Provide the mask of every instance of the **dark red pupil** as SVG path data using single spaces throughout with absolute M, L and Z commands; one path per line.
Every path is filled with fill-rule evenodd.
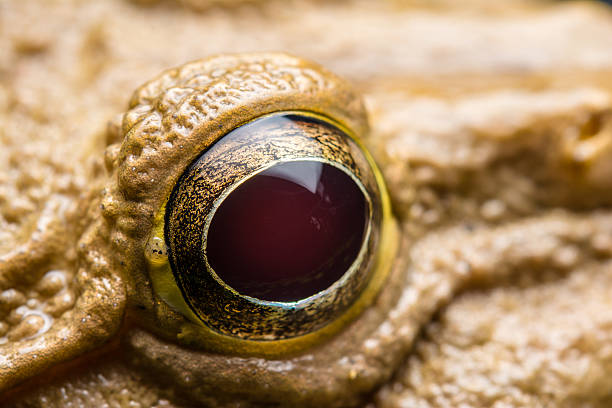
M 343 171 L 333 166 L 315 161 L 299 161 L 278 164 L 248 179 L 226 197 L 212 218 L 207 238 L 206 251 L 209 263 L 217 275 L 228 285 L 242 294 L 268 301 L 295 301 L 303 299 L 329 287 L 345 273 L 356 258 L 363 240 L 367 214 L 365 197 L 355 181 Z

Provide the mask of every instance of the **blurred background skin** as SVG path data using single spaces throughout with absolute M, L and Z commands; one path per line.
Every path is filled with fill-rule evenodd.
M 516 0 L 348 1 L 208 1 L 202 0 L 18 1 L 0 0 L 0 143 L 0 253 L 22 237 L 19 219 L 36 219 L 51 192 L 46 188 L 48 177 L 66 177 L 67 190 L 86 190 L 88 173 L 104 149 L 108 121 L 125 111 L 133 89 L 165 69 L 213 54 L 258 51 L 284 51 L 310 59 L 349 79 L 364 95 L 373 128 L 370 146 L 388 180 L 396 213 L 406 234 L 414 239 L 412 274 L 425 280 L 434 275 L 439 285 L 422 295 L 413 312 L 424 314 L 406 361 L 389 382 L 367 398 L 375 406 L 516 407 L 520 406 L 603 407 L 612 406 L 612 266 L 612 223 L 612 10 L 602 2 Z M 58 380 L 66 389 L 95 391 L 97 370 L 151 398 L 167 398 L 172 382 L 140 381 L 143 374 L 130 365 L 112 361 L 106 365 L 92 364 L 82 378 Z M 57 395 L 47 388 L 41 395 Z

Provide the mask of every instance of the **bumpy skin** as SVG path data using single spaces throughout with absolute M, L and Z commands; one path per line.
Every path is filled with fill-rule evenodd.
M 470 1 L 427 9 L 399 4 L 321 4 L 269 2 L 257 13 L 247 7 L 213 9 L 197 14 L 164 1 L 144 9 L 128 2 L 67 4 L 13 2 L 0 5 L 0 141 L 0 363 L 1 404 L 9 406 L 170 406 L 352 405 L 445 407 L 610 406 L 612 391 L 611 311 L 612 269 L 612 127 L 611 123 L 612 19 L 608 10 L 584 4 L 553 5 Z M 375 304 L 335 337 L 288 358 L 257 358 L 206 352 L 176 336 L 185 320 L 156 299 L 142 264 L 142 243 L 159 204 L 184 165 L 202 146 L 189 137 L 200 123 L 233 121 L 230 105 L 220 105 L 218 116 L 202 116 L 189 131 L 190 114 L 181 123 L 164 113 L 180 109 L 181 91 L 167 92 L 193 71 L 172 70 L 139 89 L 127 115 L 105 127 L 107 119 L 122 113 L 130 90 L 165 69 L 206 54 L 279 48 L 313 59 L 348 78 L 365 96 L 372 130 L 367 140 L 388 181 L 403 240 L 393 273 Z M 324 74 L 312 81 L 331 91 L 326 70 L 284 55 L 276 64 L 296 70 L 311 69 Z M 178 128 L 176 141 L 186 137 L 186 158 L 155 142 Z M 309 108 L 349 117 L 361 106 L 331 104 Z M 294 104 L 309 104 L 310 92 L 290 91 L 282 97 Z M 251 113 L 258 93 L 232 101 Z M 205 94 L 211 83 L 200 81 L 185 94 Z M 182 2 L 204 11 L 207 2 Z M 353 130 L 367 135 L 362 119 Z M 159 159 L 152 147 L 172 153 Z M 201 115 L 204 104 L 195 104 L 192 113 Z M 201 70 L 206 62 L 186 65 Z M 235 57 L 217 57 L 228 64 Z

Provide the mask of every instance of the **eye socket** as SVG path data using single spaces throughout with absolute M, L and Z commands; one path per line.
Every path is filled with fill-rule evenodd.
M 245 339 L 262 340 L 287 339 L 316 331 L 336 319 L 357 300 L 372 277 L 382 219 L 381 194 L 371 162 L 356 142 L 330 120 L 303 112 L 273 114 L 239 127 L 216 142 L 188 167 L 175 186 L 166 206 L 164 237 L 173 276 L 189 308 L 201 323 L 219 333 Z
M 382 176 L 360 140 L 368 137 L 367 119 L 362 101 L 349 84 L 318 65 L 286 54 L 262 54 L 218 55 L 170 69 L 135 90 L 118 132 L 116 141 L 105 149 L 105 166 L 111 176 L 102 193 L 104 236 L 113 250 L 114 261 L 125 278 L 133 320 L 160 337 L 206 351 L 236 355 L 285 356 L 302 351 L 340 333 L 368 307 L 383 288 L 395 259 L 399 237 Z M 305 194 L 302 206 L 310 199 L 320 202 L 319 185 L 338 184 L 352 191 L 352 210 L 346 210 L 345 219 L 330 216 L 339 235 L 325 234 L 326 241 L 298 230 L 300 241 L 276 238 L 286 248 L 293 245 L 296 256 L 287 249 L 272 251 L 251 250 L 264 241 L 255 236 L 240 246 L 220 237 L 227 235 L 231 240 L 244 234 L 231 232 L 231 227 L 247 228 L 260 217 L 249 217 L 250 207 L 241 206 L 247 220 L 229 224 L 222 219 L 233 201 L 242 204 L 241 191 L 282 174 L 293 187 Z M 239 263 L 253 264 L 255 257 L 267 255 L 261 262 L 277 261 L 275 272 L 265 280 L 258 274 L 244 280 L 244 267 L 235 267 Z M 297 178 L 296 174 L 320 172 L 316 190 L 311 177 Z M 276 225 L 289 228 L 281 213 L 274 211 Z M 283 208 L 300 213 L 299 206 L 288 205 Z M 243 258 L 230 256 L 240 249 Z M 248 268 L 259 273 L 268 267 Z M 299 256 L 312 262 L 305 266 Z

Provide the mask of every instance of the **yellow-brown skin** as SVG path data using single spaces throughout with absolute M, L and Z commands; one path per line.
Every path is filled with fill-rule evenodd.
M 205 10 L 200 14 L 165 3 L 144 8 L 120 2 L 54 6 L 14 2 L 0 7 L 0 141 L 0 337 L 0 385 L 4 404 L 54 406 L 121 406 L 268 405 L 344 406 L 370 403 L 380 406 L 609 406 L 611 401 L 612 273 L 612 187 L 611 50 L 612 18 L 606 10 L 585 4 L 556 6 L 515 3 L 505 11 L 470 1 L 471 9 L 416 9 L 392 3 L 383 6 L 297 3 L 295 11 L 272 1 L 259 13 L 247 6 Z M 352 85 L 332 78 L 341 88 L 309 100 L 312 94 L 268 92 L 271 104 L 262 111 L 258 92 L 238 98 L 241 109 L 225 104 L 215 121 L 199 120 L 193 126 L 210 126 L 195 133 L 215 138 L 254 116 L 271 110 L 310 109 L 334 117 L 365 139 L 386 177 L 402 233 L 402 245 L 394 269 L 376 302 L 337 334 L 287 356 L 260 357 L 205 352 L 203 346 L 178 335 L 185 319 L 156 299 L 144 265 L 143 246 L 161 202 L 184 167 L 207 142 L 201 138 L 189 138 L 188 155 L 151 157 L 152 150 L 131 151 L 150 142 L 146 129 L 125 137 L 151 95 L 166 92 L 156 81 L 134 94 L 131 114 L 120 116 L 130 91 L 165 68 L 217 52 L 255 51 L 274 48 L 309 57 L 347 77 Z M 332 74 L 298 59 L 274 55 L 269 69 L 285 64 Z M 364 94 L 371 128 L 368 132 L 363 109 L 353 88 Z M 127 167 L 129 157 L 148 159 Z

